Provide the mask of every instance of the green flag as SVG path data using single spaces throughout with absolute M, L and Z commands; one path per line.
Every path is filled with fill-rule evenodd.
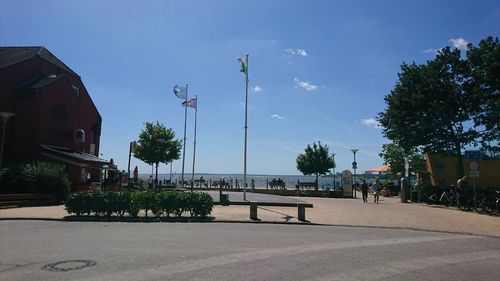
M 247 63 L 244 58 L 238 57 L 237 60 L 240 64 L 241 70 L 240 68 L 240 72 L 242 72 L 246 74 L 248 74 L 248 68 Z
M 175 85 L 173 89 L 175 96 L 176 96 L 181 99 L 186 99 L 187 95 L 187 88 L 188 87 Z

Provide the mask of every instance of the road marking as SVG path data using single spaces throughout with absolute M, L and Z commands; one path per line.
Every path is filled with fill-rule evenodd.
M 346 281 L 369 280 L 382 280 L 395 275 L 402 274 L 418 270 L 422 270 L 428 268 L 477 261 L 500 258 L 500 251 L 481 251 L 479 252 L 465 253 L 443 256 L 438 256 L 424 257 L 402 261 L 398 261 L 370 267 L 364 267 L 356 270 L 340 272 L 328 276 L 312 279 L 316 281 L 335 281 L 339 280 Z
M 149 280 L 155 276 L 162 278 L 176 274 L 202 270 L 208 268 L 232 264 L 249 262 L 277 257 L 281 257 L 289 255 L 308 254 L 321 251 L 368 247 L 378 247 L 388 245 L 426 243 L 448 240 L 481 238 L 476 236 L 452 235 L 438 235 L 436 236 L 429 236 L 381 239 L 361 241 L 307 245 L 281 248 L 265 249 L 261 249 L 245 252 L 211 257 L 202 259 L 186 261 L 152 268 L 136 269 L 129 271 L 105 274 L 102 274 L 94 277 L 90 276 L 79 280 L 143 280 L 146 276 Z

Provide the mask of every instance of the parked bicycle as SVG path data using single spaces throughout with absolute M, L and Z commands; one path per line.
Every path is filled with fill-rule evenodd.
M 494 215 L 499 214 L 500 212 L 500 190 L 497 190 L 495 191 L 496 195 L 494 198 L 492 197 L 486 201 L 484 208 L 484 210 L 487 214 Z

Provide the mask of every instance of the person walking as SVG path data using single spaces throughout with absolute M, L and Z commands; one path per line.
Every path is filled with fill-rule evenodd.
M 372 187 L 372 191 L 374 196 L 374 203 L 378 204 L 379 202 L 380 189 L 380 185 L 378 184 L 378 180 L 377 182 L 373 183 Z
M 153 189 L 153 177 L 151 174 L 148 179 L 148 189 L 151 190 Z
M 365 180 L 364 179 L 361 185 L 361 188 L 363 200 L 363 203 L 367 203 L 368 201 L 367 202 L 368 190 L 368 186 Z

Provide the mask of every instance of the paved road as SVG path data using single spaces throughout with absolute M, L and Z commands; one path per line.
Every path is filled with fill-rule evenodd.
M 500 280 L 500 240 L 495 238 L 418 231 L 352 227 L 219 223 L 195 224 L 167 223 L 89 223 L 42 221 L 0 221 L 0 280 L 265 280 Z M 44 266 L 53 263 L 73 260 L 89 260 L 96 263 L 92 266 L 68 271 L 62 271 L 85 265 L 81 262 L 70 262 L 55 264 L 52 268 L 60 271 L 47 271 Z

